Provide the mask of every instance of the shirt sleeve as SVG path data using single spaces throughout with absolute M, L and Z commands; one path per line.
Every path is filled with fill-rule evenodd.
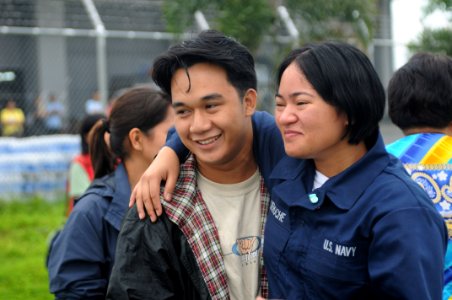
M 373 231 L 373 239 L 369 251 L 369 272 L 371 283 L 376 294 L 376 298 L 387 299 L 441 299 L 443 286 L 443 273 L 444 259 L 447 237 L 444 223 L 439 215 L 426 208 L 418 207 L 398 210 L 390 213 L 377 222 Z
M 104 253 L 103 211 L 102 207 L 98 205 L 100 201 L 92 196 L 81 200 L 69 217 L 64 227 L 52 244 L 49 254 L 48 261 L 48 266 L 50 290 L 55 295 L 57 299 L 104 299 L 106 293 L 109 264 Z
M 138 220 L 136 207 L 130 209 L 124 221 L 118 238 L 115 263 L 111 275 L 107 293 L 107 299 L 150 299 L 154 300 L 163 299 L 178 299 L 181 295 L 182 288 L 178 284 L 178 279 L 182 270 L 175 269 L 172 260 L 177 259 L 177 256 L 170 245 L 171 241 L 170 235 L 162 219 L 166 217 L 165 214 L 161 216 L 156 223 L 152 223 L 148 217 L 144 220 Z
M 189 151 L 182 142 L 177 132 L 173 126 L 168 132 L 167 136 L 167 140 L 165 146 L 169 147 L 175 151 L 181 163 L 185 162 L 186 159 L 189 153 Z
M 279 130 L 276 125 L 274 117 L 267 112 L 262 111 L 258 111 L 254 113 L 252 120 L 253 128 L 253 150 L 255 158 L 260 169 L 261 174 L 263 177 L 267 188 L 271 191 L 273 184 L 270 180 L 270 175 L 273 169 L 285 154 L 283 141 Z

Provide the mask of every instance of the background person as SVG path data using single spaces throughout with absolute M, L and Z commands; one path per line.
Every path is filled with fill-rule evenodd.
M 46 130 L 47 134 L 57 134 L 62 133 L 63 127 L 63 120 L 65 112 L 65 108 L 63 104 L 58 100 L 55 94 L 51 93 L 49 96 L 48 101 L 45 107 L 45 120 Z
M 85 103 L 85 113 L 89 115 L 92 114 L 104 114 L 106 113 L 106 109 L 103 104 L 101 100 L 99 91 L 94 91 L 91 96 Z
M 2 136 L 9 137 L 20 137 L 23 135 L 25 120 L 25 116 L 22 110 L 16 106 L 16 102 L 12 99 L 8 99 L 4 108 L 0 112 L 0 120 L 2 132 Z
M 28 114 L 26 123 L 27 131 L 27 135 L 33 136 L 34 135 L 41 135 L 46 133 L 46 129 L 45 120 L 46 116 L 45 109 L 45 102 L 44 104 L 41 94 L 34 99 L 33 103 L 33 107 L 32 111 Z
M 68 206 L 67 211 L 67 215 L 69 215 L 73 208 L 74 202 L 77 199 L 85 192 L 94 178 L 94 171 L 89 151 L 89 145 L 88 134 L 96 122 L 101 119 L 105 118 L 105 116 L 101 114 L 86 115 L 83 119 L 79 130 L 81 145 L 81 153 L 75 156 L 71 162 L 69 169 L 66 195 Z
M 421 185 L 428 194 L 447 224 L 449 236 L 448 245 L 445 261 L 443 299 L 449 299 L 452 295 L 452 193 L 449 189 L 452 183 L 452 58 L 441 54 L 420 53 L 414 55 L 405 65 L 395 72 L 389 83 L 388 92 L 389 115 L 393 123 L 403 131 L 405 137 L 395 141 L 387 146 L 387 150 L 401 160 L 413 179 Z
M 168 97 L 163 93 L 147 88 L 130 89 L 116 101 L 108 121 L 104 120 L 97 123 L 93 129 L 90 147 L 95 179 L 74 207 L 62 231 L 54 238 L 50 248 L 47 266 L 48 267 L 50 291 L 58 299 L 105 299 L 108 282 L 115 258 L 116 243 L 123 217 L 126 212 L 131 189 L 164 143 L 167 132 L 173 123 L 173 113 Z

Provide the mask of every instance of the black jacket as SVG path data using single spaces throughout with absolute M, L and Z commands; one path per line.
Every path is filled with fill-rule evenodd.
M 116 258 L 107 292 L 107 299 L 176 299 L 180 300 L 189 299 L 211 299 L 205 283 L 202 277 L 193 253 L 184 235 L 176 225 L 168 219 L 164 212 L 155 224 L 151 223 L 150 219 L 139 220 L 136 207 L 132 207 L 126 215 L 118 239 L 116 251 Z

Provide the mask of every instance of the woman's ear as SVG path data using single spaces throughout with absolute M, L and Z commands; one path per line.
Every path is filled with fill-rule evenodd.
M 142 151 L 143 149 L 142 142 L 143 138 L 141 130 L 137 128 L 134 128 L 130 130 L 128 135 L 129 141 L 130 144 L 133 150 Z
M 243 98 L 243 102 L 246 116 L 251 116 L 255 112 L 257 103 L 257 91 L 254 89 L 248 89 L 245 94 Z

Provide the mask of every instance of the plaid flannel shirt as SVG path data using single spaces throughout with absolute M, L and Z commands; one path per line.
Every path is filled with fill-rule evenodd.
M 168 202 L 163 200 L 161 201 L 170 220 L 178 226 L 185 236 L 193 252 L 212 299 L 230 299 L 224 262 L 223 259 L 218 232 L 213 219 L 207 207 L 197 186 L 196 175 L 196 163 L 192 154 L 183 165 L 181 165 L 180 174 L 175 190 L 172 196 L 172 201 Z M 262 238 L 266 218 L 268 205 L 270 197 L 261 177 L 260 189 L 261 203 L 261 232 Z M 260 252 L 260 285 L 261 295 L 266 298 L 268 294 L 268 284 L 263 264 L 262 246 Z

